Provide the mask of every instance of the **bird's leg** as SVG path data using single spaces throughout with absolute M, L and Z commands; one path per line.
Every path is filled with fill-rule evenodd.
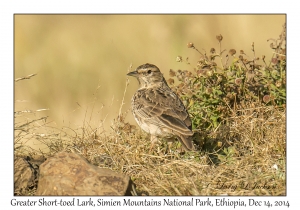
M 153 147 L 158 141 L 158 140 L 157 136 L 151 135 L 151 139 L 150 137 L 151 143 L 150 150 L 151 152 Z
M 171 148 L 173 143 L 175 139 L 176 138 L 173 137 L 165 139 L 167 140 L 167 145 L 165 153 L 171 152 L 170 153 L 172 152 Z
M 157 136 L 153 135 L 151 135 L 151 143 L 154 144 L 158 142 L 158 140 Z

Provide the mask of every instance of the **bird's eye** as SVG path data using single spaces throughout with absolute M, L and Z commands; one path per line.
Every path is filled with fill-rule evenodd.
M 150 73 L 153 71 L 149 70 L 147 72 L 148 74 L 152 74 Z

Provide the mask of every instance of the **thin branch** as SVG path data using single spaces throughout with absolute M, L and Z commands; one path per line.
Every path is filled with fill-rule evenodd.
M 23 77 L 15 79 L 15 82 L 17 82 L 21 80 L 30 79 L 32 77 L 38 75 L 36 74 L 30 74 L 30 75 Z

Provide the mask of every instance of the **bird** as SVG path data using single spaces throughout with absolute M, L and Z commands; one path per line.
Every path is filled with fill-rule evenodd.
M 193 134 L 192 127 L 192 122 L 188 112 L 182 101 L 180 99 L 172 90 L 168 85 L 163 75 L 158 67 L 152 64 L 147 63 L 137 67 L 137 69 L 129 73 L 126 75 L 136 77 L 139 83 L 139 88 L 134 94 L 131 100 L 131 110 L 136 121 L 142 130 L 150 134 L 152 145 L 156 142 L 158 137 L 164 138 L 170 142 L 173 142 L 176 138 L 180 141 L 185 151 L 190 151 L 194 150 L 194 147 L 192 139 Z

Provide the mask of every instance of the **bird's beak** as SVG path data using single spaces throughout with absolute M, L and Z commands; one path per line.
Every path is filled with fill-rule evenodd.
M 137 77 L 138 75 L 137 71 L 134 71 L 130 72 L 126 75 L 131 76 Z

